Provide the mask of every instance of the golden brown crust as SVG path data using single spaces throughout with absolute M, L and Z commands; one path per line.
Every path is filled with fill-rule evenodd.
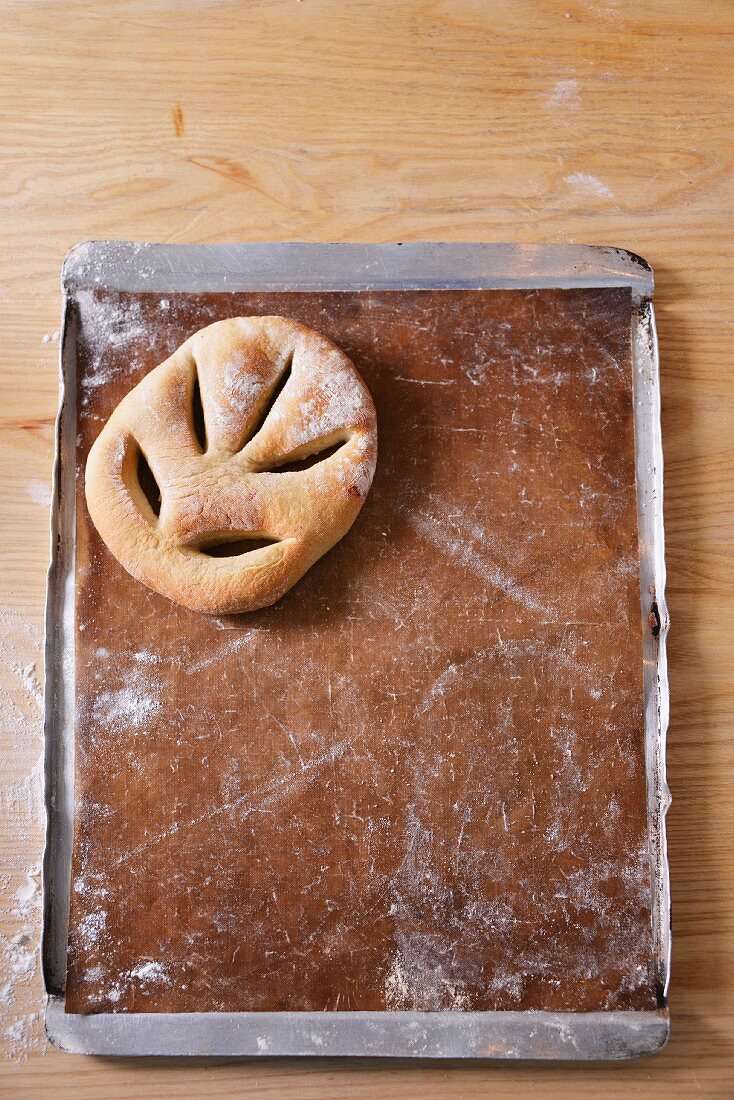
M 225 319 L 199 331 L 142 380 L 118 405 L 91 449 L 86 470 L 86 497 L 91 518 L 111 552 L 132 575 L 153 589 L 191 609 L 214 614 L 251 611 L 274 603 L 350 529 L 372 484 L 377 452 L 376 416 L 371 397 L 349 358 L 324 336 L 282 316 Z M 248 538 L 273 539 L 272 544 L 232 556 L 211 556 L 211 547 Z M 141 483 L 141 454 L 150 468 L 162 496 L 158 516 Z M 338 449 L 305 469 L 281 469 L 338 445 Z M 204 424 L 197 423 L 198 390 Z

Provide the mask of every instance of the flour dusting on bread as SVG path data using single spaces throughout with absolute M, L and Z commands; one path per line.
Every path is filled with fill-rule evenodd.
M 345 534 L 356 518 L 371 486 L 377 455 L 376 417 L 370 394 L 348 357 L 324 336 L 282 316 L 221 320 L 196 333 L 148 375 L 118 405 L 91 449 L 86 469 L 86 495 L 91 518 L 110 551 L 132 575 L 150 588 L 191 609 L 217 615 L 255 610 L 274 603 Z

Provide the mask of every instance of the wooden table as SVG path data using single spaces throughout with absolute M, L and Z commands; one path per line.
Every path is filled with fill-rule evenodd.
M 41 1098 L 51 1088 L 61 1097 L 423 1097 L 730 1097 L 734 1092 L 733 717 L 731 616 L 734 599 L 732 498 L 733 390 L 731 344 L 734 271 L 729 254 L 732 206 L 731 71 L 734 6 L 721 0 L 694 7 L 684 0 L 446 1 L 252 0 L 199 3 L 163 0 L 60 4 L 3 0 L 2 14 L 2 301 L 0 477 L 0 752 L 5 776 L 0 793 L 2 1038 L 8 1058 L 0 1070 L 0 1095 Z M 668 760 L 674 803 L 668 818 L 674 907 L 673 1039 L 654 1059 L 619 1065 L 559 1067 L 120 1061 L 65 1056 L 43 1044 L 37 883 L 42 840 L 40 687 L 50 471 L 56 405 L 60 262 L 74 241 L 97 237 L 168 241 L 306 240 L 496 240 L 611 243 L 642 253 L 655 267 L 663 384 L 672 705 Z

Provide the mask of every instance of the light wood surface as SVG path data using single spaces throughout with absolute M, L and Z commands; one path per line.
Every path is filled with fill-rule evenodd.
M 694 5 L 684 0 L 445 1 L 251 0 L 243 2 L 172 0 L 85 4 L 4 1 L 0 6 L 2 129 L 0 300 L 4 330 L 0 346 L 0 760 L 0 881 L 1 1037 L 8 1060 L 0 1065 L 0 1095 L 11 1097 L 137 1098 L 182 1097 L 447 1097 L 731 1097 L 734 1093 L 734 957 L 731 622 L 734 593 L 732 499 L 734 266 L 731 261 L 732 159 L 732 44 L 734 7 L 726 0 Z M 674 803 L 668 819 L 674 907 L 673 1038 L 663 1054 L 636 1063 L 590 1067 L 544 1067 L 115 1061 L 67 1056 L 43 1046 L 35 884 L 42 839 L 39 773 L 42 615 L 48 546 L 48 497 L 57 383 L 58 271 L 64 253 L 76 241 L 97 236 L 168 241 L 306 240 L 498 240 L 609 243 L 634 249 L 655 265 L 663 383 L 672 704 L 668 761 Z

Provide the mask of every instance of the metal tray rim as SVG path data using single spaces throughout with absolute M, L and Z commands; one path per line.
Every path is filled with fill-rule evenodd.
M 311 1057 L 450 1058 L 587 1061 L 605 1059 L 621 1060 L 656 1052 L 666 1044 L 669 1034 L 667 1011 L 557 1012 L 309 1012 L 117 1014 L 113 1016 L 65 1014 L 62 998 L 51 998 L 46 1013 L 46 1032 L 51 1042 L 66 1052 L 129 1056 L 176 1056 L 192 1054 L 211 1057 Z M 196 1035 L 196 1050 L 191 1052 L 192 1035 Z
M 513 288 L 630 286 L 635 300 L 652 296 L 654 281 L 651 266 L 639 255 L 614 246 L 418 242 L 383 244 L 285 242 L 236 244 L 157 244 L 145 242 L 91 240 L 74 245 L 63 261 L 62 285 L 66 293 L 102 285 L 112 290 L 165 292 L 211 290 L 226 292 L 254 290 L 320 290 L 483 288 L 492 289 Z

